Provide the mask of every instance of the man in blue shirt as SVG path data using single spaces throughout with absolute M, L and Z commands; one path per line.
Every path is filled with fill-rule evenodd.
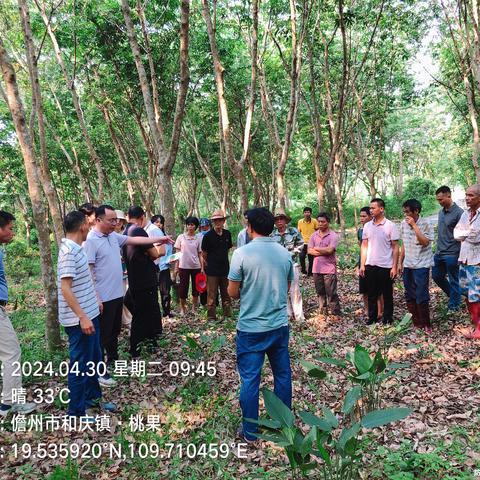
M 274 378 L 274 393 L 291 409 L 292 387 L 290 362 L 288 348 L 289 335 L 287 309 L 288 292 L 294 276 L 294 268 L 290 253 L 269 236 L 274 229 L 274 215 L 265 208 L 255 208 L 246 212 L 247 222 L 247 233 L 251 239 L 249 243 L 233 253 L 228 277 L 229 281 L 228 292 L 232 298 L 240 298 L 240 311 L 237 326 L 237 367 L 241 378 L 240 401 L 243 418 L 258 419 L 259 388 L 262 368 L 266 354 L 269 359 Z M 256 424 L 244 421 L 238 435 L 248 442 L 255 441 Z
M 3 367 L 3 385 L 0 403 L 0 418 L 5 417 L 11 412 L 26 414 L 31 412 L 36 409 L 36 403 L 13 403 L 13 396 L 14 390 L 18 390 L 22 388 L 22 378 L 20 373 L 14 375 L 14 371 L 18 370 L 17 365 L 21 360 L 21 349 L 15 332 L 6 310 L 6 306 L 8 301 L 8 290 L 3 261 L 3 251 L 0 249 L 0 361 Z M 14 236 L 14 225 L 15 217 L 11 214 L 5 211 L 0 211 L 0 244 L 7 244 L 11 242 Z

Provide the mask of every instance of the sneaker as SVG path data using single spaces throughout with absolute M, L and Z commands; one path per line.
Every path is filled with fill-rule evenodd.
M 116 404 L 111 402 L 102 402 L 98 404 L 86 409 L 86 415 L 91 416 L 95 416 L 95 412 L 99 410 L 100 412 L 109 413 L 115 413 L 119 410 L 118 409 Z
M 111 377 L 109 376 L 99 376 L 98 379 L 100 385 L 104 387 L 108 387 L 111 388 L 116 386 L 117 385 L 117 381 Z
M 13 413 L 28 414 L 36 410 L 38 405 L 32 402 L 26 402 L 28 403 L 11 405 L 1 404 L 0 407 L 0 416 L 5 418 L 9 413 Z

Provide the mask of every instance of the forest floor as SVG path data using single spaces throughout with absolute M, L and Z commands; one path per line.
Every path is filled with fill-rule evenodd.
M 112 417 L 109 431 L 84 433 L 48 432 L 12 432 L 10 422 L 5 422 L 1 432 L 0 479 L 9 479 L 143 479 L 290 479 L 288 461 L 282 450 L 270 443 L 260 442 L 256 446 L 239 447 L 236 431 L 240 421 L 238 398 L 239 381 L 235 361 L 235 320 L 208 323 L 204 310 L 200 315 L 164 321 L 164 333 L 159 354 L 146 359 L 148 372 L 163 370 L 163 376 L 121 377 L 116 388 L 104 390 L 105 399 L 119 404 L 120 412 Z M 434 333 L 428 336 L 410 330 L 393 345 L 388 354 L 392 360 L 411 363 L 398 380 L 388 383 L 383 393 L 383 406 L 411 406 L 414 412 L 404 420 L 362 435 L 363 464 L 361 479 L 473 479 L 480 468 L 480 343 L 465 340 L 458 329 L 469 324 L 465 310 L 454 317 L 448 317 L 443 293 L 431 286 Z M 345 271 L 339 274 L 339 291 L 343 309 L 341 319 L 318 317 L 312 279 L 302 279 L 306 321 L 292 322 L 290 348 L 293 373 L 294 411 L 309 410 L 317 413 L 324 405 L 339 413 L 347 387 L 344 377 L 332 366 L 327 365 L 328 377 L 322 381 L 308 377 L 299 361 L 306 360 L 314 362 L 317 356 L 341 357 L 358 342 L 372 350 L 383 340 L 383 326 L 367 327 L 359 312 L 362 300 L 357 293 L 357 278 L 353 271 Z M 37 281 L 15 286 L 17 294 L 22 291 L 21 302 L 11 316 L 22 344 L 24 362 L 52 361 L 55 367 L 69 356 L 66 349 L 51 355 L 44 349 L 41 295 Z M 104 451 L 100 458 L 61 459 L 59 447 L 51 447 L 47 456 L 40 444 L 100 444 Z M 176 362 L 185 361 L 198 365 L 200 361 L 215 362 L 216 376 L 176 375 Z M 66 387 L 66 377 L 30 377 L 24 381 L 30 396 L 37 388 L 57 390 Z M 227 458 L 214 458 L 215 446 L 211 455 L 202 455 L 201 444 L 224 444 Z M 395 289 L 396 318 L 400 319 L 405 312 L 401 283 L 397 281 Z M 53 404 L 42 406 L 42 415 L 65 415 L 65 407 L 57 398 Z M 150 428 L 143 431 L 132 431 L 129 418 L 141 415 Z M 159 445 L 162 457 L 155 458 L 157 450 L 129 450 L 128 444 Z M 110 458 L 109 444 L 123 445 L 125 457 Z M 263 385 L 273 388 L 271 371 L 267 361 L 264 368 Z M 126 359 L 127 336 L 123 331 L 121 346 L 122 358 Z M 162 366 L 151 367 L 150 361 L 162 362 Z M 13 443 L 19 444 L 19 451 L 14 454 Z M 195 342 L 185 340 L 188 335 L 195 338 Z M 93 450 L 83 452 L 88 457 Z

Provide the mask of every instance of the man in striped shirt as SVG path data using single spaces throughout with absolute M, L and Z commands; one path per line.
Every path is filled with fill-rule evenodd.
M 99 321 L 100 311 L 86 254 L 81 245 L 86 239 L 89 229 L 87 218 L 81 211 L 73 211 L 64 217 L 64 226 L 66 233 L 59 248 L 58 267 L 58 283 L 59 321 L 64 327 L 69 339 L 70 370 L 68 376 L 68 383 L 70 394 L 70 400 L 68 410 L 68 415 L 81 417 L 85 416 L 87 409 L 99 404 L 102 395 L 98 379 L 98 371 L 101 366 L 102 356 L 100 341 L 100 332 Z M 101 406 L 108 411 L 116 410 L 115 404 L 107 403 Z
M 400 226 L 400 236 L 402 243 L 398 267 L 398 273 L 402 276 L 405 289 L 405 297 L 408 311 L 411 313 L 414 326 L 427 332 L 431 332 L 431 326 L 429 308 L 429 279 L 430 269 L 434 264 L 432 248 L 432 244 L 434 237 L 433 226 L 424 218 L 420 216 L 422 205 L 417 199 L 409 199 L 404 202 L 402 206 L 405 217 Z

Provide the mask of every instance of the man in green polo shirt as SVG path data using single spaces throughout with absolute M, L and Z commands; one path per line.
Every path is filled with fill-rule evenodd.
M 259 388 L 262 368 L 266 354 L 269 359 L 274 378 L 274 393 L 291 409 L 292 387 L 290 362 L 288 348 L 289 335 L 287 309 L 288 292 L 294 276 L 293 262 L 288 251 L 269 237 L 274 228 L 274 215 L 265 208 L 256 208 L 247 211 L 247 233 L 251 239 L 249 243 L 233 253 L 228 277 L 229 281 L 228 292 L 232 298 L 240 298 L 240 311 L 237 326 L 237 367 L 241 378 L 240 401 L 243 418 L 258 419 Z M 239 435 L 249 443 L 255 440 L 256 425 L 244 420 Z

